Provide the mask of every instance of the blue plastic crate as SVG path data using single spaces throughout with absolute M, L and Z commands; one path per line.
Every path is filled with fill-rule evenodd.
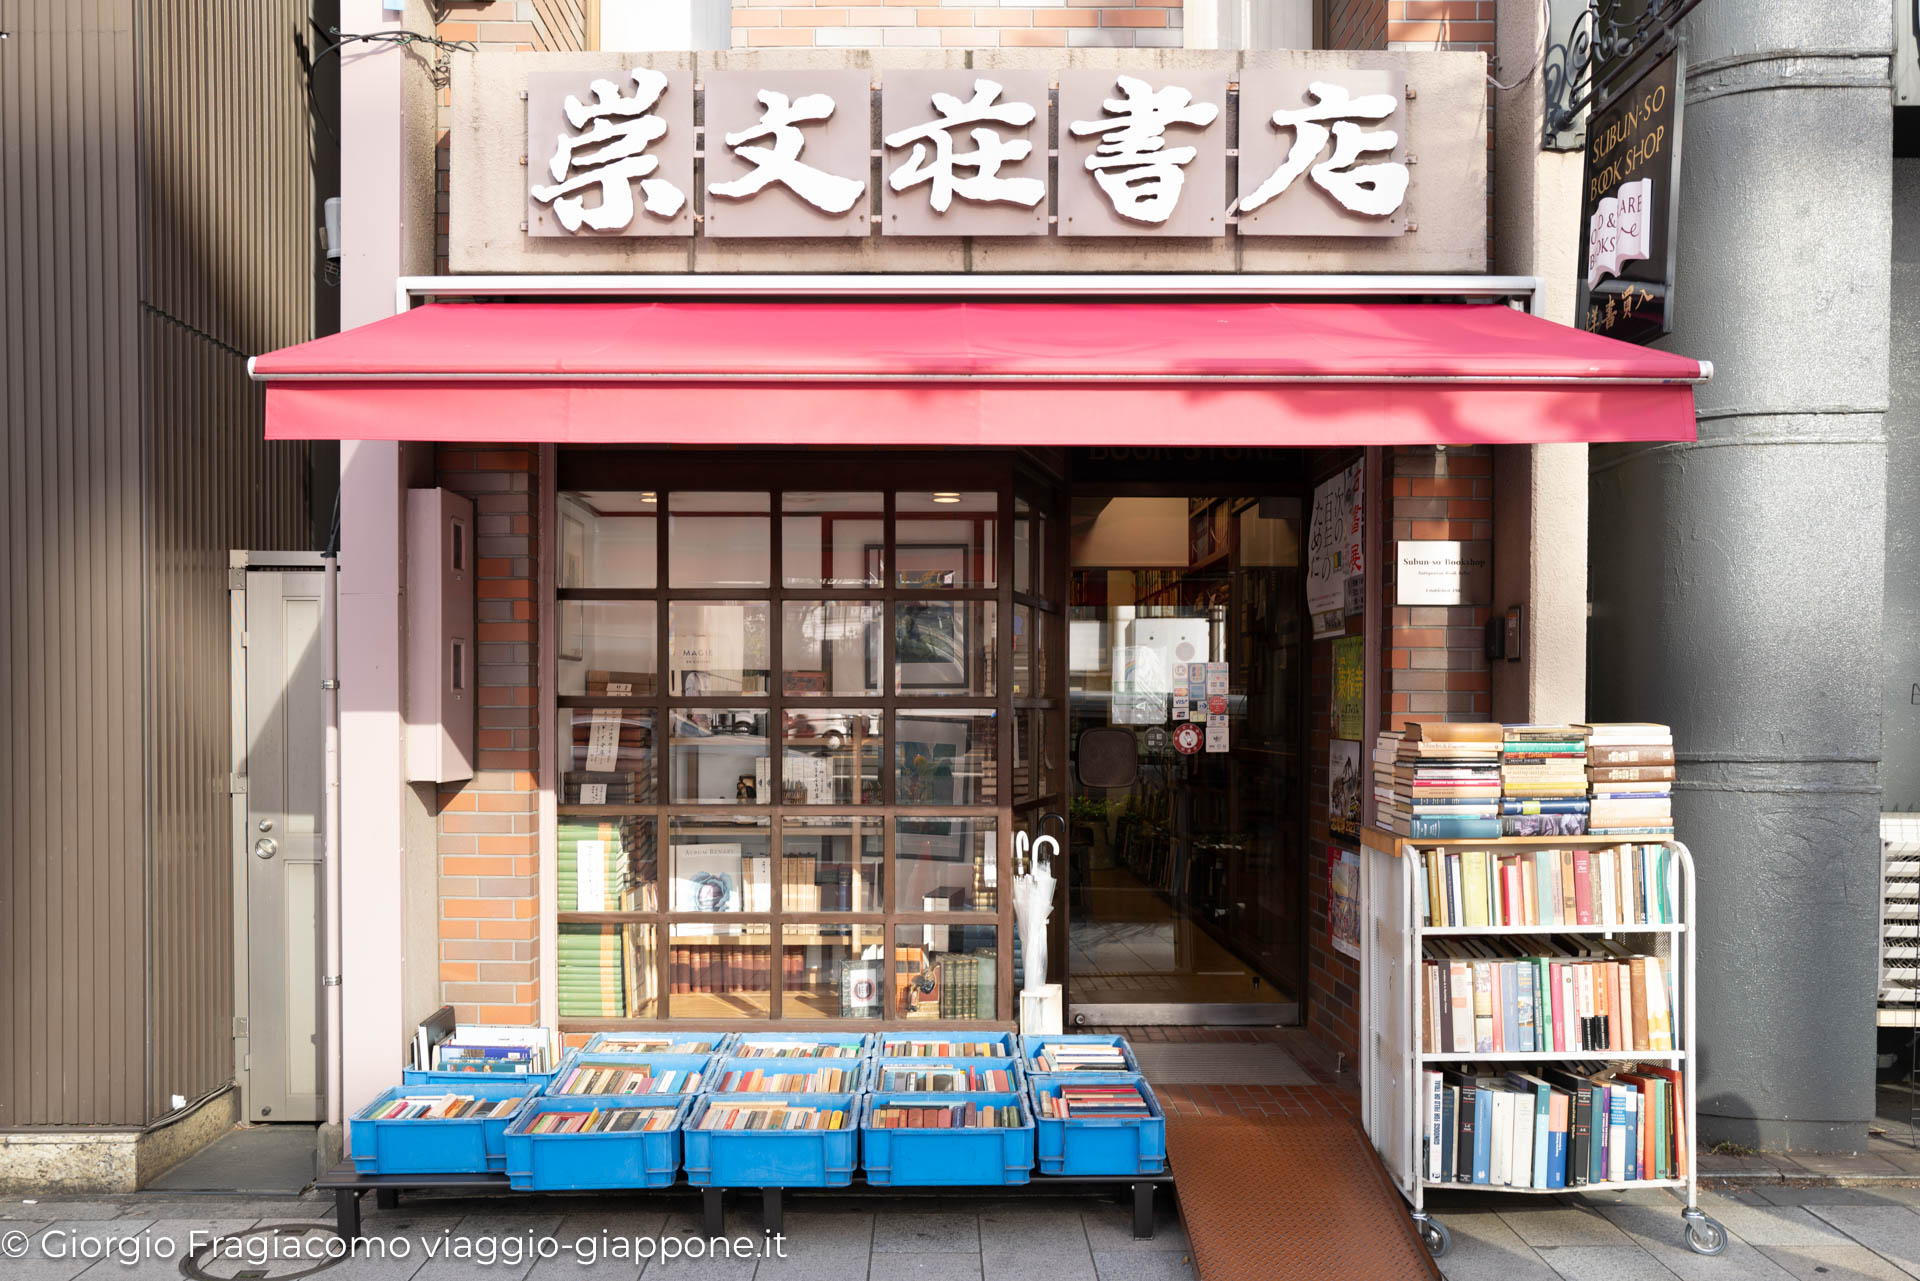
M 874 1057 L 879 1058 L 901 1058 L 922 1057 L 908 1055 L 897 1047 L 916 1041 L 941 1041 L 994 1045 L 1000 1048 L 993 1051 L 991 1057 L 1017 1057 L 1020 1052 L 1013 1032 L 982 1029 L 978 1031 L 944 1029 L 919 1033 L 886 1032 L 878 1034 Z M 948 1055 L 925 1056 L 945 1059 Z
M 1030 1075 L 1047 1075 L 1046 1070 L 1037 1062 L 1040 1049 L 1049 1043 L 1118 1045 L 1123 1053 L 1127 1072 L 1138 1073 L 1140 1069 L 1130 1045 L 1124 1037 L 1104 1034 L 1056 1034 L 1052 1035 L 1025 1035 L 1021 1037 L 1023 1066 Z
M 554 1072 L 532 1073 L 481 1073 L 407 1068 L 402 1071 L 402 1083 L 408 1087 L 426 1086 L 449 1087 L 449 1092 L 459 1092 L 459 1088 L 477 1083 L 511 1083 L 524 1086 L 528 1091 L 537 1094 L 544 1092 L 554 1076 Z
M 864 1088 L 870 1091 L 910 1092 L 899 1086 L 888 1084 L 884 1076 L 890 1069 L 923 1070 L 935 1065 L 989 1071 L 996 1070 L 1009 1073 L 1011 1092 L 1024 1093 L 1026 1076 L 1018 1059 L 1011 1057 L 958 1057 L 938 1058 L 876 1057 L 870 1060 Z
M 1120 1175 L 1160 1173 L 1166 1166 L 1165 1116 L 1144 1077 L 1131 1073 L 1101 1073 L 1088 1071 L 1059 1074 L 1035 1074 L 1029 1078 L 1039 1169 L 1046 1175 Z M 1121 1084 L 1137 1086 L 1151 1114 L 1151 1118 L 1077 1117 L 1054 1119 L 1041 1114 L 1040 1096 L 1052 1096 L 1064 1085 Z
M 584 1052 L 604 1051 L 612 1053 L 701 1053 L 712 1055 L 726 1053 L 734 1043 L 736 1034 L 723 1032 L 683 1030 L 663 1028 L 620 1032 L 602 1032 L 594 1034 L 582 1048 Z M 701 1048 L 685 1050 L 636 1050 L 624 1048 L 618 1042 L 624 1037 L 663 1038 L 678 1042 L 698 1043 Z
M 560 1089 L 575 1070 L 589 1064 L 628 1068 L 648 1067 L 656 1072 L 677 1071 L 702 1074 L 701 1081 L 690 1089 L 678 1087 L 672 1094 L 698 1093 L 708 1088 L 706 1074 L 715 1057 L 707 1054 L 686 1055 L 640 1054 L 578 1050 L 571 1052 L 562 1060 L 547 1091 L 549 1097 L 584 1097 L 563 1095 Z
M 727 1049 L 728 1056 L 757 1058 L 763 1061 L 778 1061 L 743 1053 L 749 1043 L 787 1043 L 809 1045 L 853 1046 L 860 1052 L 854 1056 L 846 1056 L 848 1062 L 871 1057 L 875 1037 L 869 1033 L 741 1032 Z
M 859 1093 L 835 1094 L 708 1094 L 697 1098 L 683 1125 L 684 1167 L 689 1183 L 698 1186 L 733 1187 L 847 1187 L 857 1164 Z M 702 1130 L 697 1126 L 713 1106 L 748 1101 L 762 1103 L 774 1100 L 840 1110 L 847 1114 L 847 1127 L 839 1130 Z
M 706 1076 L 708 1091 L 716 1093 L 793 1093 L 853 1093 L 866 1089 L 866 1067 L 870 1060 L 863 1058 L 716 1058 Z M 753 1089 L 742 1083 L 728 1084 L 727 1077 L 732 1073 L 750 1073 L 756 1070 L 766 1075 L 799 1075 L 811 1078 L 801 1087 L 786 1086 L 779 1089 L 768 1087 Z M 844 1079 L 839 1085 L 820 1080 L 816 1075 L 831 1070 L 842 1072 Z
M 681 1128 L 694 1095 L 550 1096 L 528 1104 L 505 1132 L 505 1167 L 511 1188 L 522 1191 L 546 1191 L 617 1188 L 661 1188 L 675 1183 L 682 1153 Z M 531 1128 L 541 1114 L 553 1112 L 656 1106 L 672 1111 L 672 1128 L 658 1131 L 602 1133 L 531 1133 Z
M 869 1184 L 877 1186 L 986 1186 L 1027 1184 L 1035 1164 L 1035 1132 L 1028 1105 L 1019 1093 L 877 1093 L 869 1095 L 862 1111 L 863 1166 Z M 1019 1110 L 1021 1123 L 1015 1127 L 985 1128 L 879 1129 L 870 1124 L 875 1109 L 890 1106 L 936 1106 L 949 1103 L 1014 1104 Z
M 504 1133 L 519 1111 L 501 1118 L 437 1120 L 375 1120 L 370 1114 L 385 1104 L 402 1097 L 452 1093 L 493 1100 L 535 1095 L 539 1092 L 517 1078 L 511 1084 L 462 1082 L 459 1088 L 443 1090 L 435 1086 L 400 1086 L 385 1090 L 350 1120 L 349 1152 L 358 1173 L 380 1175 L 497 1172 L 505 1169 Z

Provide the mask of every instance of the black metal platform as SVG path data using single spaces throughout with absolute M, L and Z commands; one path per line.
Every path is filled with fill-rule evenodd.
M 349 1162 L 340 1163 L 316 1181 L 316 1188 L 334 1193 L 339 1235 L 350 1240 L 361 1236 L 360 1197 L 373 1191 L 379 1209 L 397 1208 L 401 1191 L 499 1192 L 533 1197 L 546 1193 L 513 1191 L 505 1174 L 362 1175 Z M 1111 1193 L 1128 1188 L 1132 1194 L 1134 1239 L 1150 1239 L 1154 1236 L 1153 1214 L 1155 1190 L 1161 1187 L 1174 1188 L 1174 1175 L 1170 1171 L 1153 1175 L 1099 1176 L 1052 1176 L 1035 1174 L 1028 1184 L 1006 1186 L 1006 1192 L 1036 1191 L 1043 1195 L 1084 1190 Z M 663 1188 L 605 1189 L 611 1191 L 659 1195 L 702 1195 L 704 1235 L 713 1239 L 724 1235 L 724 1198 L 727 1192 L 759 1193 L 762 1198 L 764 1231 L 781 1231 L 784 1188 L 718 1188 L 693 1185 L 682 1180 Z M 899 1192 L 954 1192 L 968 1190 L 951 1186 L 870 1185 L 856 1172 L 851 1184 L 839 1187 L 797 1189 L 840 1195 L 886 1196 Z

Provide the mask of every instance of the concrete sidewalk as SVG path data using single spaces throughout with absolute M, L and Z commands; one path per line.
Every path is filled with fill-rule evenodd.
M 653 1260 L 600 1259 L 585 1267 L 570 1250 L 547 1260 L 474 1257 L 478 1247 L 503 1255 L 546 1237 L 562 1243 L 667 1236 L 685 1248 L 699 1238 L 697 1202 L 621 1196 L 508 1196 L 457 1199 L 420 1195 L 384 1211 L 365 1201 L 364 1226 L 388 1257 L 347 1259 L 314 1275 L 334 1281 L 554 1281 L 1097 1281 L 1191 1281 L 1195 1276 L 1177 1216 L 1163 1204 L 1155 1240 L 1134 1242 L 1126 1207 L 1090 1198 L 793 1196 L 785 1217 L 784 1257 Z M 1772 1186 L 1704 1195 L 1704 1208 L 1729 1230 L 1729 1248 L 1717 1259 L 1694 1255 L 1684 1246 L 1678 1199 L 1663 1191 L 1556 1198 L 1519 1198 L 1455 1193 L 1436 1198 L 1432 1209 L 1453 1234 L 1453 1248 L 1441 1266 L 1450 1281 L 1765 1281 L 1904 1281 L 1920 1277 L 1920 1186 Z M 175 1281 L 190 1233 L 238 1234 L 256 1226 L 303 1225 L 331 1233 L 331 1198 L 190 1198 L 140 1195 L 0 1202 L 0 1276 L 10 1281 Z M 148 1257 L 130 1266 L 111 1258 L 49 1258 L 47 1252 L 133 1237 Z M 205 1264 L 204 1275 L 224 1278 L 288 1276 L 312 1263 L 255 1263 L 227 1257 Z M 729 1205 L 727 1231 L 761 1246 L 757 1203 Z M 12 1257 L 9 1233 L 27 1233 L 27 1255 Z M 169 1257 L 154 1257 L 160 1240 L 176 1245 Z

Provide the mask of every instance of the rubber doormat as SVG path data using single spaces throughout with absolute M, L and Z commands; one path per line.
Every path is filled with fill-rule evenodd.
M 1155 1084 L 1315 1085 L 1316 1080 L 1280 1047 L 1268 1044 L 1189 1042 L 1175 1043 L 1134 1041 L 1132 1046 L 1144 1075 Z
M 1216 1117 L 1167 1117 L 1169 1153 L 1183 1219 L 1200 1281 L 1437 1281 L 1442 1275 L 1412 1225 L 1408 1209 L 1358 1127 L 1347 1120 L 1238 1116 Z

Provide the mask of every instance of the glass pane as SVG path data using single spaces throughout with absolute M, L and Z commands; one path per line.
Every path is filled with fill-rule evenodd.
M 880 761 L 884 747 L 883 721 L 878 709 L 808 709 L 784 712 L 784 751 L 782 769 L 782 800 L 788 805 L 831 805 L 880 804 Z
M 1013 591 L 1025 593 L 1032 591 L 1032 525 L 1033 517 L 1028 502 L 1017 495 L 1014 500 L 1013 539 Z
M 781 1011 L 786 1018 L 884 1018 L 885 959 L 883 926 L 788 922 L 782 931 L 784 997 Z
M 771 792 L 768 714 L 766 708 L 702 709 L 674 710 L 671 715 L 670 767 L 671 771 L 670 801 L 687 803 L 768 804 Z
M 898 601 L 894 607 L 896 692 L 907 695 L 959 695 L 992 696 L 997 692 L 997 608 L 992 601 Z
M 557 928 L 557 953 L 556 981 L 558 1013 L 561 1018 L 630 1018 L 655 1016 L 660 1012 L 654 926 L 649 924 L 588 924 L 560 923 Z
M 1043 610 L 1035 612 L 1033 633 L 1032 674 L 1033 678 L 1032 697 L 1044 698 L 1052 696 L 1052 659 L 1055 655 L 1059 625 L 1058 616 Z
M 997 906 L 997 819 L 992 817 L 897 817 L 895 821 L 895 908 L 900 911 L 992 912 Z
M 930 1020 L 990 1020 L 998 1018 L 996 1006 L 998 969 L 997 927 L 991 924 L 895 926 L 895 997 L 897 1017 Z
M 590 695 L 621 698 L 650 698 L 658 693 L 657 605 L 653 602 L 614 602 L 567 600 L 558 602 L 560 628 L 557 643 L 557 680 L 560 695 Z
M 995 804 L 998 800 L 997 713 L 991 710 L 953 710 L 925 709 L 897 711 L 895 727 L 895 803 L 918 806 Z
M 669 691 L 672 696 L 690 698 L 765 695 L 768 690 L 770 605 L 763 601 L 673 601 L 669 606 Z
M 782 638 L 783 689 L 786 694 L 880 695 L 884 640 L 882 603 L 850 601 L 791 601 L 784 603 Z
M 562 493 L 557 497 L 560 522 L 559 588 L 651 589 L 657 586 L 657 496 L 651 492 L 595 492 Z
M 650 707 L 558 708 L 561 783 L 560 804 L 651 805 L 656 801 L 653 729 L 656 712 Z
M 739 492 L 677 492 L 669 495 L 669 586 L 673 588 L 705 588 L 768 587 L 770 583 L 770 499 L 767 493 Z
M 769 821 L 763 817 L 717 816 L 676 816 L 670 820 L 672 890 L 669 911 L 710 913 L 769 912 L 771 902 L 771 842 Z
M 1045 513 L 1036 513 L 1035 530 L 1034 536 L 1038 551 L 1033 593 L 1057 604 L 1058 594 L 1053 571 L 1054 557 L 1059 553 L 1052 540 L 1055 532 L 1051 522 Z
M 782 576 L 785 586 L 802 588 L 861 587 L 879 588 L 883 585 L 884 525 L 884 495 L 877 493 L 788 492 L 782 496 Z
M 782 827 L 783 910 L 790 912 L 883 912 L 882 875 L 884 855 L 882 831 L 878 819 L 853 816 L 787 817 Z
M 763 923 L 714 922 L 676 922 L 669 927 L 671 942 L 669 958 L 671 981 L 670 1010 L 672 1017 L 685 1019 L 766 1016 L 770 1011 L 771 971 L 771 927 Z
M 1036 697 L 1033 648 L 1034 610 L 1029 606 L 1016 604 L 1013 609 L 1013 639 L 1011 691 L 1015 698 Z
M 658 912 L 656 820 L 645 815 L 601 818 L 561 817 L 557 826 L 557 910 L 563 912 Z
M 1044 710 L 1029 708 L 1016 708 L 1013 713 L 1013 758 L 1011 766 L 1014 804 L 1019 804 L 1033 800 L 1042 794 L 1038 789 L 1037 740 L 1040 724 L 1047 714 Z
M 989 492 L 904 491 L 896 494 L 896 585 L 908 588 L 990 587 L 996 584 L 998 493 Z

